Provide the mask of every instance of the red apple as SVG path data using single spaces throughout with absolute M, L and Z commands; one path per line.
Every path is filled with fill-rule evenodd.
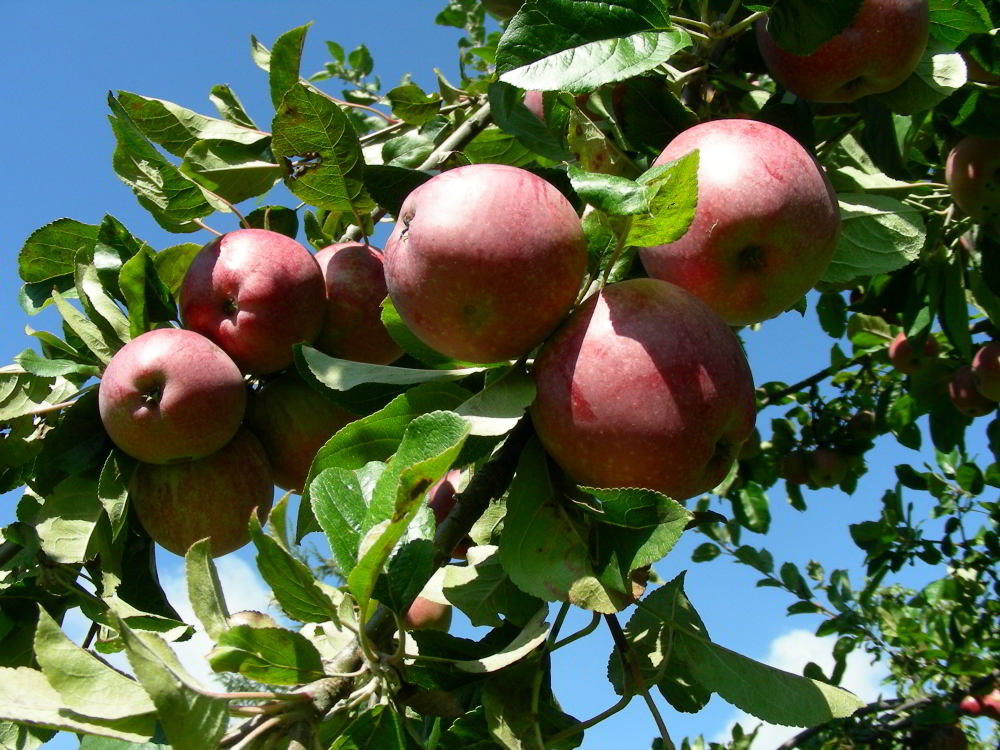
M 808 456 L 808 472 L 810 481 L 818 487 L 832 487 L 838 485 L 846 477 L 849 467 L 849 463 L 846 457 L 839 452 L 829 448 L 819 447 Z
M 664 164 L 699 149 L 697 213 L 685 235 L 673 243 L 640 249 L 641 262 L 650 276 L 680 285 L 706 302 L 730 325 L 745 325 L 774 317 L 799 300 L 818 281 L 831 260 L 840 227 L 839 205 L 828 178 L 810 154 L 791 136 L 774 126 L 752 120 L 732 119 L 706 122 L 683 131 L 669 143 L 654 164 Z
M 185 327 L 203 334 L 217 343 L 245 371 L 254 374 L 267 374 L 286 368 L 293 362 L 293 344 L 313 341 L 321 328 L 326 300 L 323 276 L 312 254 L 296 241 L 282 234 L 261 229 L 241 229 L 221 236 L 205 245 L 194 257 L 183 280 L 179 296 L 181 318 Z
M 983 696 L 980 700 L 983 715 L 996 720 L 1000 720 L 1000 689 L 994 688 L 991 692 Z
M 538 345 L 563 319 L 578 294 L 587 263 L 586 242 L 576 213 L 567 199 L 549 183 L 525 170 L 498 164 L 474 164 L 441 173 L 414 190 L 403 203 L 399 219 L 385 247 L 385 275 L 390 296 L 397 311 L 413 333 L 427 345 L 451 357 L 474 362 L 490 362 L 521 357 Z
M 766 64 L 774 78 L 789 90 L 802 98 L 819 102 L 852 102 L 863 96 L 888 91 L 897 87 L 915 70 L 925 50 L 929 34 L 929 6 L 927 0 L 864 0 L 854 19 L 848 27 L 807 55 L 796 55 L 779 47 L 767 29 L 765 20 L 758 21 L 756 29 L 758 45 Z
M 538 119 L 544 121 L 544 111 L 543 92 L 538 90 L 526 90 L 523 96 L 523 103 L 528 110 L 532 112 Z
M 446 632 L 450 627 L 452 616 L 451 605 L 442 604 L 417 595 L 403 619 L 405 625 L 408 630 L 434 630 Z
M 997 406 L 996 402 L 986 397 L 979 391 L 975 374 L 969 366 L 959 367 L 953 374 L 947 388 L 949 397 L 956 409 L 966 416 L 975 418 L 991 413 Z
M 992 341 L 979 348 L 973 359 L 971 368 L 975 376 L 978 390 L 984 396 L 992 401 L 1000 401 L 1000 342 Z
M 546 343 L 534 363 L 533 374 L 538 394 L 529 412 L 543 446 L 568 475 L 581 484 L 599 487 L 640 487 L 656 490 L 679 501 L 714 487 L 725 476 L 742 445 L 754 429 L 755 403 L 752 377 L 738 338 L 704 303 L 677 286 L 653 279 L 636 279 L 613 284 L 586 300 Z
M 456 504 L 456 489 L 461 477 L 461 469 L 452 469 L 429 489 L 427 494 L 428 506 L 434 514 L 436 524 L 440 525 L 450 513 Z M 468 550 L 471 545 L 471 540 L 467 537 L 458 543 L 452 553 L 452 557 L 464 559 L 467 555 Z
M 239 369 L 225 352 L 208 339 L 194 332 L 175 328 L 163 328 L 142 334 L 123 346 L 110 361 L 101 379 L 98 397 L 101 418 L 108 435 L 120 449 L 141 461 L 158 464 L 203 457 L 219 449 L 234 436 L 243 418 L 246 399 L 246 387 Z
M 970 716 L 978 716 L 981 712 L 982 708 L 978 699 L 972 695 L 967 695 L 960 700 L 959 709 L 963 714 Z
M 1000 140 L 969 136 L 960 141 L 950 152 L 946 164 L 946 180 L 956 205 L 977 223 L 1000 230 Z
M 891 363 L 896 370 L 905 374 L 912 374 L 920 370 L 928 361 L 937 358 L 939 351 L 939 346 L 934 336 L 928 336 L 925 341 L 922 354 L 917 354 L 903 332 L 900 332 L 891 343 L 888 350 L 888 355 Z
M 337 406 L 290 370 L 270 380 L 251 396 L 247 409 L 246 424 L 260 441 L 272 468 L 274 484 L 286 490 L 301 492 L 315 453 L 341 428 L 358 417 Z
M 130 483 L 129 496 L 141 524 L 154 541 L 175 554 L 183 555 L 194 542 L 209 536 L 213 558 L 234 551 L 249 541 L 248 521 L 254 508 L 263 524 L 272 503 L 274 490 L 270 468 L 260 442 L 247 429 L 240 429 L 234 438 L 221 449 L 207 457 L 185 463 L 164 465 L 139 464 Z
M 782 460 L 780 468 L 780 476 L 788 482 L 794 484 L 806 484 L 809 480 L 809 461 L 806 453 L 797 450 L 785 455 Z
M 331 245 L 317 252 L 315 258 L 325 279 L 327 300 L 323 326 L 313 344 L 318 350 L 337 358 L 383 365 L 392 363 L 402 355 L 402 351 L 388 333 L 381 321 L 381 304 L 387 295 L 382 254 L 378 249 L 354 242 Z

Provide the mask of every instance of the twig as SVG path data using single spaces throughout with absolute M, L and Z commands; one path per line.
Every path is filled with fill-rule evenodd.
M 758 405 L 758 412 L 786 397 L 818 383 L 828 377 L 848 368 L 858 365 L 867 363 L 873 356 L 874 352 L 866 352 L 847 361 L 838 367 L 830 366 L 825 368 L 795 384 L 788 386 L 766 396 Z
M 284 719 L 280 716 L 273 716 L 263 722 L 244 737 L 236 744 L 232 746 L 233 750 L 244 750 L 250 746 L 255 740 L 281 724 Z
M 645 684 L 640 668 L 634 661 L 631 650 L 615 614 L 606 614 L 605 618 L 621 659 L 624 667 L 630 671 L 635 686 L 644 699 L 651 714 L 659 730 L 665 750 L 675 750 L 662 717 Z

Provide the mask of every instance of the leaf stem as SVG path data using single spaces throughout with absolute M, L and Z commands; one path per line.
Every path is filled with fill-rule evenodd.
M 705 22 L 687 18 L 682 16 L 670 15 L 669 18 L 672 23 L 680 25 L 686 25 L 707 33 L 711 31 L 711 25 Z
M 741 33 L 755 23 L 760 18 L 766 17 L 767 11 L 758 11 L 753 13 L 746 18 L 736 24 L 731 26 L 719 35 L 717 39 L 724 39 L 735 35 Z
M 559 742 L 581 733 L 587 729 L 603 721 L 624 709 L 630 703 L 633 696 L 627 693 L 615 704 L 609 708 L 591 718 L 576 724 L 575 725 L 547 738 L 546 741 L 548 747 L 553 747 Z
M 552 644 L 554 644 L 570 608 L 570 603 L 568 602 L 563 602 L 554 621 L 548 637 L 548 647 L 551 651 Z
M 586 626 L 580 630 L 561 640 L 554 643 L 549 649 L 551 652 L 557 650 L 581 638 L 585 637 L 594 631 L 598 626 L 601 620 L 600 613 L 594 613 L 591 622 Z

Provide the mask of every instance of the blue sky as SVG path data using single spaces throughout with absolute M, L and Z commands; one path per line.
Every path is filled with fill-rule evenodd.
M 0 310 L 0 354 L 5 362 L 31 344 L 22 327 L 55 328 L 55 320 L 45 314 L 30 320 L 17 305 L 16 255 L 30 231 L 61 216 L 98 224 L 105 212 L 116 216 L 136 235 L 157 248 L 208 236 L 176 239 L 156 226 L 110 169 L 113 140 L 107 120 L 107 92 L 120 89 L 166 99 L 208 114 L 215 114 L 207 96 L 213 84 L 229 83 L 260 126 L 267 128 L 272 114 L 265 74 L 254 66 L 249 55 L 251 33 L 268 46 L 285 30 L 313 20 L 306 45 L 303 73 L 319 70 L 326 58 L 325 39 L 337 41 L 348 51 L 364 41 L 372 52 L 385 92 L 407 71 L 426 89 L 434 86 L 433 66 L 457 81 L 457 30 L 434 26 L 437 0 L 372 0 L 367 3 L 329 2 L 110 2 L 4 3 L 5 28 L 0 58 L 6 78 L 2 127 L 4 181 Z M 665 580 L 690 567 L 686 587 L 715 641 L 730 648 L 797 672 L 811 658 L 830 668 L 811 634 L 818 621 L 802 617 L 790 621 L 781 615 L 791 599 L 777 590 L 754 588 L 756 577 L 743 567 L 721 561 L 701 566 L 690 563 L 690 551 L 704 539 L 690 534 L 656 569 Z M 882 491 L 894 481 L 894 464 L 920 461 L 884 437 L 869 459 L 869 472 L 854 497 L 830 491 L 808 493 L 809 511 L 803 515 L 789 507 L 780 488 L 772 492 L 773 531 L 765 538 L 746 533 L 745 543 L 769 546 L 777 561 L 821 560 L 828 569 L 847 567 L 858 582 L 861 554 L 848 539 L 847 524 L 878 517 Z M 830 341 L 809 318 L 788 313 L 745 335 L 751 367 L 758 385 L 776 378 L 791 383 L 827 365 Z M 556 654 L 553 688 L 566 710 L 583 720 L 616 702 L 605 677 L 611 639 L 601 633 Z M 648 747 L 656 730 L 640 699 L 624 712 L 588 732 L 584 749 Z M 266 592 L 253 573 L 252 556 L 245 549 L 219 562 L 233 610 L 266 604 Z M 703 733 L 711 739 L 738 714 L 716 697 L 705 711 L 691 718 L 664 708 L 673 739 Z M 880 669 L 871 670 L 860 657 L 848 672 L 847 682 L 873 699 Z M 162 578 L 171 594 L 183 598 L 178 557 L 161 555 Z M 0 524 L 12 519 L 17 492 L 0 499 Z M 235 218 L 216 215 L 207 222 L 220 231 L 236 228 Z M 590 619 L 578 612 L 567 622 L 565 634 Z M 49 747 L 76 747 L 75 739 L 60 735 Z M 766 437 L 776 409 L 757 420 Z M 279 189 L 272 202 L 297 204 Z

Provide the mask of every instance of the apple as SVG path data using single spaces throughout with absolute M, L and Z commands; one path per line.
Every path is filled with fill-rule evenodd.
M 794 484 L 806 484 L 809 480 L 809 462 L 807 454 L 803 451 L 797 450 L 786 455 L 782 458 L 779 475 L 789 483 Z
M 650 276 L 680 285 L 703 300 L 730 325 L 746 325 L 774 317 L 799 300 L 818 281 L 831 260 L 840 227 L 839 205 L 828 178 L 813 157 L 791 136 L 770 124 L 744 119 L 708 121 L 683 131 L 669 143 L 653 164 L 660 165 L 699 150 L 697 211 L 687 233 L 674 243 L 640 249 L 641 263 Z
M 355 420 L 357 416 L 337 406 L 316 389 L 305 382 L 292 370 L 274 377 L 252 394 L 247 407 L 246 425 L 260 441 L 272 469 L 274 484 L 286 490 L 301 492 L 315 454 L 340 428 Z
M 888 356 L 891 363 L 896 370 L 904 374 L 914 374 L 924 367 L 928 361 L 935 359 L 939 352 L 939 347 L 935 338 L 931 334 L 926 338 L 922 354 L 917 354 L 903 332 L 899 332 L 891 343 L 888 350 Z
M 390 364 L 403 355 L 402 350 L 390 336 L 381 321 L 381 305 L 387 294 L 383 265 L 383 256 L 378 249 L 356 242 L 333 244 L 314 255 L 325 282 L 327 299 L 323 326 L 313 344 L 318 350 L 337 358 L 382 365 Z
M 235 627 L 240 625 L 244 625 L 255 628 L 276 628 L 280 627 L 279 623 L 270 615 L 256 610 L 244 610 L 234 613 L 228 617 L 228 623 L 229 627 Z
M 578 216 L 567 199 L 553 185 L 523 169 L 497 164 L 472 164 L 440 173 L 411 192 L 402 205 L 399 218 L 385 248 L 385 275 L 390 299 L 408 327 L 425 344 L 452 358 L 481 363 L 515 359 L 529 353 L 560 323 L 577 297 L 587 265 L 586 243 Z
M 755 398 L 751 373 L 738 338 L 704 303 L 678 286 L 645 277 L 609 285 L 583 303 L 541 349 L 532 369 L 538 395 L 529 410 L 539 439 L 552 458 L 579 484 L 600 487 L 637 487 L 656 490 L 679 501 L 714 487 L 726 474 L 755 425 Z
M 983 711 L 979 701 L 974 695 L 967 695 L 960 700 L 959 709 L 963 714 L 970 716 L 977 716 Z
M 985 695 L 980 699 L 983 715 L 995 720 L 1000 720 L 1000 689 L 994 688 L 991 692 Z
M 439 603 L 418 595 L 412 603 L 403 619 L 405 625 L 408 630 L 435 630 L 445 632 L 449 629 L 452 617 L 452 610 L 450 605 Z
M 144 333 L 130 341 L 113 356 L 101 378 L 98 395 L 99 411 L 105 429 L 114 443 L 126 453 L 143 462 L 160 464 L 203 457 L 217 451 L 234 436 L 243 418 L 246 400 L 246 387 L 239 369 L 227 354 L 210 340 L 194 332 L 175 328 L 162 328 Z
M 955 204 L 977 223 L 1000 230 L 1000 140 L 967 135 L 950 152 L 947 159 L 945 177 Z
M 872 440 L 878 436 L 878 431 L 875 412 L 867 409 L 857 411 L 849 420 L 846 426 L 848 437 L 853 440 L 859 442 L 867 442 Z
M 926 737 L 926 740 L 918 745 L 926 750 L 967 750 L 968 746 L 968 741 L 964 732 L 959 726 L 949 725 L 935 727 Z
M 248 521 L 254 509 L 263 524 L 272 503 L 274 493 L 271 470 L 261 444 L 247 429 L 241 428 L 230 442 L 209 456 L 185 463 L 161 465 L 141 463 L 136 469 L 129 486 L 129 497 L 140 522 L 153 541 L 177 555 L 183 555 L 194 542 L 209 536 L 212 557 L 216 557 L 234 551 L 249 541 Z
M 451 512 L 455 505 L 457 486 L 461 478 L 461 469 L 451 469 L 427 491 L 428 506 L 433 512 L 436 524 L 440 525 Z M 467 555 L 468 550 L 471 545 L 471 540 L 467 537 L 458 543 L 452 553 L 452 557 L 464 559 Z
M 793 54 L 780 47 L 768 31 L 765 18 L 757 22 L 756 31 L 759 49 L 772 76 L 787 89 L 802 98 L 818 102 L 853 102 L 861 97 L 894 89 L 916 69 L 927 45 L 929 34 L 929 5 L 927 0 L 864 0 L 849 26 L 807 55 Z
M 522 101 L 526 108 L 540 120 L 544 121 L 544 111 L 543 92 L 539 90 L 528 90 L 524 92 Z
M 293 345 L 300 342 L 311 343 L 322 325 L 326 299 L 323 275 L 312 254 L 296 241 L 282 234 L 262 229 L 240 229 L 221 236 L 206 244 L 194 257 L 184 277 L 179 294 L 180 315 L 184 326 L 211 339 L 230 355 L 240 368 L 255 375 L 276 372 L 289 366 L 293 359 Z
M 988 414 L 996 408 L 996 402 L 983 395 L 978 389 L 976 377 L 971 367 L 963 366 L 954 371 L 947 387 L 948 394 L 953 404 L 957 410 L 966 416 L 974 418 Z
M 523 4 L 525 0 L 482 0 L 482 4 L 484 9 L 494 16 L 502 20 L 505 20 L 513 17 Z
M 994 402 L 1000 401 L 1000 342 L 991 341 L 978 349 L 972 361 L 971 368 L 975 376 L 978 390 L 984 396 Z
M 808 456 L 808 473 L 810 481 L 818 487 L 822 488 L 835 486 L 844 480 L 850 467 L 849 462 L 845 456 L 839 452 L 830 448 L 819 447 Z

